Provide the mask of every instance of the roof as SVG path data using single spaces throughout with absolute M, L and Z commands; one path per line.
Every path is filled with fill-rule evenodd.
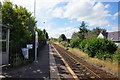
M 102 35 L 106 37 L 107 39 L 108 35 L 108 32 L 102 32 Z
M 1 27 L 2 25 L 2 28 L 13 29 L 11 27 L 0 24 Z
M 116 41 L 120 41 L 120 31 L 115 31 L 117 32 L 108 32 L 108 37 L 107 35 L 108 40 Z

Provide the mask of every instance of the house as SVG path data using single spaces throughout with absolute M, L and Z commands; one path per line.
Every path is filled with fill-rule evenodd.
M 102 31 L 98 36 L 98 38 L 102 38 L 106 37 L 107 39 L 112 41 L 116 43 L 115 44 L 119 47 L 117 48 L 120 48 L 120 31 L 110 32 Z
M 0 59 L 0 65 L 5 64 L 9 64 L 9 39 L 10 29 L 11 29 L 13 28 L 0 24 L 0 36 L 1 34 L 0 39 L 0 43 L 2 43 L 2 47 L 1 45 L 2 49 L 0 52 L 0 57 L 1 61 Z

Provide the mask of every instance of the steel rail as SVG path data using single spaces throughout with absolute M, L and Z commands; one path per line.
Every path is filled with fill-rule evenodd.
M 100 79 L 103 80 L 102 78 L 93 71 L 83 64 L 81 63 L 77 60 L 71 55 L 69 54 L 64 50 L 64 53 L 74 60 L 75 61 L 84 67 L 96 76 Z M 62 48 L 57 45 L 60 49 Z M 57 47 L 55 46 L 54 46 L 55 48 Z M 57 49 L 56 48 L 56 50 L 57 50 Z M 72 53 L 71 52 L 71 54 L 72 54 Z M 74 54 L 74 56 L 75 56 L 75 55 Z M 77 56 L 76 55 L 76 57 L 77 57 Z M 68 62 L 67 61 L 67 63 L 68 63 Z

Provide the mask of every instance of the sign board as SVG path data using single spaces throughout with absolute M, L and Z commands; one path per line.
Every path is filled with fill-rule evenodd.
M 27 44 L 27 48 L 30 49 L 34 48 L 33 47 L 33 44 Z

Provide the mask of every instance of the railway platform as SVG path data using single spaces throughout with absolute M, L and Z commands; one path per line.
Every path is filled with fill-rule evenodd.
M 17 78 L 22 79 L 26 79 L 24 80 L 29 79 L 29 80 L 32 79 L 38 79 L 36 80 L 45 79 L 55 79 L 60 80 L 64 78 L 71 80 L 75 80 L 73 79 L 75 75 L 72 71 L 71 72 L 69 67 L 70 66 L 66 65 L 65 61 L 63 61 L 62 57 L 57 52 L 54 47 L 55 46 L 53 46 L 48 43 L 47 43 L 41 51 L 40 49 L 40 55 L 38 57 L 38 61 L 36 62 L 34 62 L 25 66 L 17 67 L 18 68 L 13 68 L 3 71 L 3 75 L 1 75 L 5 77 L 2 79 L 4 80 L 4 78 L 10 78 L 15 79 Z

